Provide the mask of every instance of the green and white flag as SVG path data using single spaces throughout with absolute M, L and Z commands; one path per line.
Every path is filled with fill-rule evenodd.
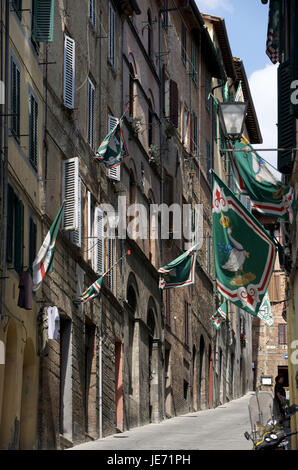
M 284 184 L 275 177 L 264 160 L 253 149 L 252 145 L 241 142 L 236 142 L 234 152 L 229 152 L 230 160 L 237 188 L 240 193 L 248 195 L 250 198 L 253 206 L 257 211 L 266 215 L 272 216 L 292 222 L 295 205 L 295 196 L 293 188 Z
M 213 222 L 213 233 L 214 253 L 217 287 L 220 294 L 240 308 L 255 316 L 257 315 L 268 286 L 274 265 L 276 253 L 276 246 L 261 224 L 257 220 L 236 197 L 217 175 L 213 172 L 213 202 L 212 206 Z
M 89 301 L 95 297 L 100 296 L 101 291 L 101 287 L 103 280 L 104 275 L 98 279 L 76 299 L 75 303 L 81 302 L 82 303 Z
M 266 325 L 270 327 L 273 326 L 274 322 L 269 296 L 267 291 L 264 297 L 263 301 L 260 307 L 259 311 L 257 315 L 261 320 L 263 320 Z
M 123 158 L 129 156 L 127 149 L 125 141 L 122 131 L 123 116 L 121 117 L 115 125 L 110 131 L 102 142 L 97 150 L 96 155 L 94 159 L 104 163 L 107 168 L 113 168 L 119 165 L 123 162 Z
M 216 329 L 219 330 L 221 327 L 222 323 L 226 321 L 227 314 L 228 302 L 226 301 L 224 301 L 220 307 L 218 309 L 210 318 L 211 321 Z
M 164 267 L 159 268 L 158 272 L 160 273 L 159 286 L 160 289 L 165 289 L 182 287 L 190 285 L 195 283 L 195 267 L 198 248 L 198 244 L 187 250 L 187 251 Z
M 36 292 L 39 288 L 47 272 L 52 272 L 53 268 L 53 262 L 56 240 L 61 222 L 65 203 L 63 202 L 50 229 L 47 234 L 45 239 L 32 265 L 33 283 L 32 290 Z
M 279 53 L 280 31 L 280 18 L 281 0 L 270 0 L 269 9 L 268 25 L 266 47 L 266 53 L 270 59 L 273 64 L 277 63 L 279 59 Z

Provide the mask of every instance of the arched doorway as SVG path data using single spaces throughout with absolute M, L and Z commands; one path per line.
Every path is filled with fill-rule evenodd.
M 157 330 L 155 316 L 153 308 L 149 308 L 147 315 L 148 339 L 148 386 L 149 408 L 149 422 L 159 422 L 159 346 Z
M 199 408 L 202 409 L 202 407 L 206 405 L 206 401 L 205 382 L 205 343 L 203 335 L 202 334 L 200 340 L 199 361 Z
M 198 394 L 197 371 L 197 355 L 196 348 L 197 347 L 193 346 L 193 359 L 192 363 L 193 369 L 192 373 L 193 381 L 193 410 L 196 411 L 197 411 L 198 407 Z
M 19 429 L 19 420 L 17 416 L 16 402 L 17 398 L 17 329 L 13 320 L 10 320 L 8 326 L 6 338 L 6 345 L 3 394 L 0 433 L 0 449 L 15 449 L 18 447 Z
M 36 435 L 36 416 L 37 400 L 36 381 L 37 377 L 36 356 L 32 340 L 28 339 L 26 343 L 24 351 L 23 368 L 22 391 L 21 407 L 20 430 L 20 449 L 25 450 L 33 449 L 35 445 Z
M 209 408 L 213 408 L 213 362 L 212 349 L 210 344 L 209 343 L 208 356 L 208 365 L 209 363 L 208 370 L 208 402 Z

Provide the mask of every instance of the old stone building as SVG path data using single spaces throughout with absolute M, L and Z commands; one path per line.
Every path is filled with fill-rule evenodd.
M 209 319 L 218 306 L 213 267 L 211 201 L 212 194 L 210 169 L 214 168 L 228 183 L 230 172 L 212 93 L 219 100 L 223 100 L 223 86 L 228 78 L 233 94 L 242 79 L 245 98 L 251 102 L 244 134 L 254 143 L 261 139 L 243 65 L 233 60 L 223 20 L 201 15 L 195 1 L 165 0 L 95 0 L 81 3 L 79 14 L 76 3 L 67 0 L 51 1 L 47 12 L 48 36 L 40 36 L 29 1 L 14 2 L 15 9 L 10 12 L 12 36 L 10 45 L 12 110 L 21 120 L 12 119 L 8 150 L 8 197 L 2 199 L 2 217 L 9 222 L 8 243 L 1 246 L 3 271 L 0 339 L 6 347 L 5 365 L 0 365 L 0 447 L 59 449 L 194 410 L 211 408 L 241 395 L 251 387 L 250 317 L 230 308 L 226 325 L 217 333 Z M 17 308 L 17 292 L 20 273 L 30 267 L 63 201 L 65 205 L 63 220 L 56 244 L 53 271 L 48 273 L 33 299 L 32 312 L 25 312 Z M 193 244 L 203 241 L 197 259 L 195 285 L 181 289 L 159 290 L 157 270 L 177 257 Z M 96 149 L 124 112 L 122 132 L 129 154 L 123 164 L 109 170 L 94 160 Z M 150 208 L 163 203 L 185 212 L 190 208 L 192 234 L 182 233 L 175 223 L 174 212 L 169 214 L 169 238 L 161 239 L 160 215 L 151 219 Z M 85 304 L 76 304 L 75 299 L 124 255 L 123 259 L 104 279 L 101 296 Z M 50 335 L 50 313 L 54 306 L 59 315 L 59 335 Z M 247 334 L 246 348 L 240 347 L 240 331 Z M 13 212 L 3 212 L 3 200 L 13 205 Z M 7 124 L 0 136 L 5 150 Z M 197 214 L 194 209 L 200 203 L 203 211 Z M 201 214 L 204 229 L 198 230 Z M 13 91 L 18 82 L 22 92 Z

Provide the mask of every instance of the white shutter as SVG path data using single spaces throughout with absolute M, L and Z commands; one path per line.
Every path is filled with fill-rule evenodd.
M 95 243 L 95 239 L 92 239 L 92 222 L 91 203 L 91 194 L 89 190 L 87 193 L 87 244 L 88 254 L 87 258 L 90 262 L 92 259 L 92 255 L 93 251 L 92 248 Z
M 105 243 L 104 234 L 104 212 L 98 205 L 95 209 L 94 220 L 94 228 L 93 232 L 96 239 L 93 240 L 96 244 L 94 248 L 93 267 L 94 271 L 98 274 L 104 274 L 104 241 Z
M 78 229 L 78 203 L 79 193 L 78 189 L 79 173 L 79 161 L 78 157 L 70 159 L 63 161 L 63 178 L 62 197 L 65 202 L 64 214 L 63 221 L 63 227 L 65 231 L 72 231 Z
M 117 166 L 108 170 L 108 174 L 109 178 L 114 180 L 116 181 L 120 181 L 120 165 L 117 165 Z M 115 117 L 111 115 L 108 115 L 108 132 L 110 132 L 115 126 L 118 122 L 118 118 Z
M 108 268 L 110 268 L 113 266 L 114 262 L 114 249 L 115 241 L 113 238 L 109 238 L 108 243 Z M 111 291 L 113 292 L 114 278 L 114 273 L 112 269 L 108 274 L 107 276 L 108 278 L 108 285 Z
M 75 78 L 75 41 L 71 38 L 65 34 L 64 45 L 64 106 L 70 109 L 74 109 Z
M 95 87 L 89 77 L 88 79 L 88 142 L 91 148 L 94 149 L 94 116 L 95 96 Z
M 81 200 L 82 202 L 81 193 L 81 179 L 79 176 L 78 183 L 78 229 L 73 231 L 71 235 L 71 239 L 72 243 L 79 247 L 81 247 L 81 227 L 82 219 Z

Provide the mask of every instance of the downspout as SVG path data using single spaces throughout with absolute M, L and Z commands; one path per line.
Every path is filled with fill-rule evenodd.
M 159 10 L 158 15 L 158 52 L 159 74 L 160 83 L 159 84 L 159 137 L 160 159 L 161 172 L 160 177 L 160 204 L 164 203 L 163 202 L 163 168 L 162 145 L 162 82 L 161 52 L 161 16 L 162 10 Z M 163 295 L 163 291 L 160 289 L 161 320 L 161 336 L 162 358 L 162 419 L 165 420 L 165 335 L 164 314 Z M 163 266 L 163 249 L 161 237 L 161 226 L 159 227 L 160 241 L 160 262 Z
M 10 15 L 9 0 L 6 0 L 5 11 L 5 84 L 4 129 L 4 151 L 3 174 L 3 227 L 2 250 L 2 261 L 1 298 L 0 327 L 4 313 L 5 287 L 6 269 L 7 243 L 7 209 L 8 211 L 7 202 L 8 176 L 8 102 L 9 65 L 9 17 Z

